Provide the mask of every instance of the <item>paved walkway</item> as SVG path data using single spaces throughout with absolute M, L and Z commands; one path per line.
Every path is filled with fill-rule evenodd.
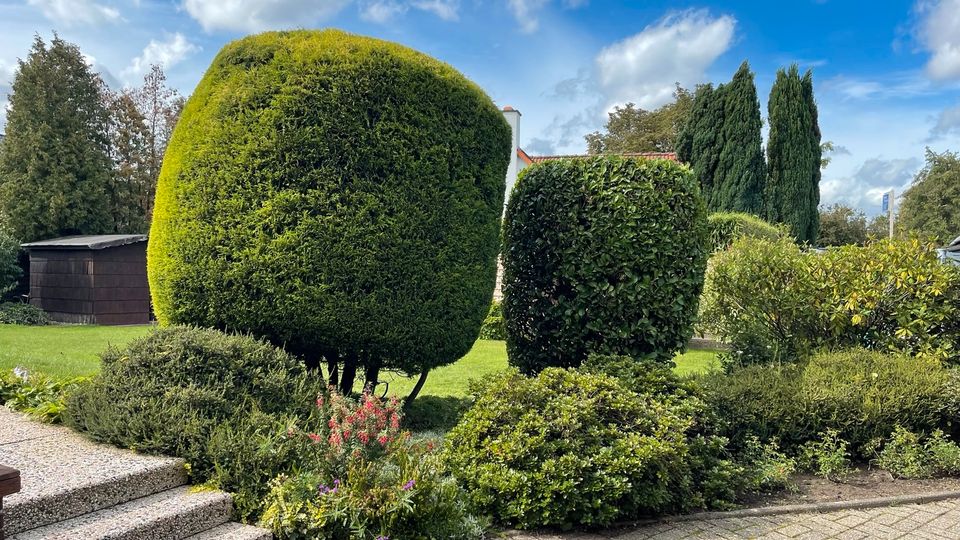
M 540 535 L 532 534 L 518 534 L 512 537 L 516 540 L 591 540 L 614 539 L 622 540 L 759 539 L 783 540 L 788 539 L 821 540 L 899 539 L 950 540 L 960 539 L 960 499 L 939 502 L 859 510 L 844 510 L 828 513 L 798 514 L 662 523 L 627 531 L 615 531 L 599 534 Z

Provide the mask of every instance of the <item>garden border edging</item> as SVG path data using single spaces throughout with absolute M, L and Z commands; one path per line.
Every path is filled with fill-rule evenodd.
M 844 501 L 837 501 L 751 508 L 726 511 L 703 512 L 665 517 L 656 519 L 619 523 L 614 527 L 640 526 L 661 523 L 752 517 L 759 517 L 788 514 L 815 513 L 824 513 L 842 510 L 875 508 L 889 506 L 898 506 L 910 504 L 923 504 L 953 499 L 960 499 L 960 490 L 947 491 L 901 495 Z

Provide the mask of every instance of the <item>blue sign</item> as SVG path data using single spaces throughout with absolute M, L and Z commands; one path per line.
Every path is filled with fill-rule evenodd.
M 889 212 L 890 193 L 888 192 L 883 194 L 882 203 L 882 212 L 887 213 Z

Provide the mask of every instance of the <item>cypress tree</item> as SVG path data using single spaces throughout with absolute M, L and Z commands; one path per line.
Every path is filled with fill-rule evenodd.
M 682 162 L 689 164 L 700 184 L 702 194 L 709 210 L 717 210 L 714 198 L 714 178 L 719 161 L 719 156 L 722 145 L 721 133 L 723 122 L 723 84 L 714 89 L 712 85 L 708 84 L 697 87 L 691 112 L 688 121 L 678 137 L 677 150 L 678 159 Z
M 801 242 L 815 243 L 819 227 L 819 186 L 821 161 L 820 138 L 816 107 L 813 96 L 812 76 L 809 71 L 801 78 L 797 66 L 793 65 L 787 70 L 779 70 L 768 101 L 769 140 L 767 145 L 768 163 L 768 176 L 766 194 L 766 213 L 768 220 L 789 225 L 796 239 Z
M 713 210 L 744 212 L 762 216 L 764 209 L 765 164 L 761 144 L 761 119 L 758 99 L 753 74 L 750 70 L 748 63 L 744 61 L 729 83 L 723 87 L 723 124 L 720 134 L 722 145 L 715 175 L 709 207 Z
M 92 234 L 110 232 L 113 227 L 108 193 L 112 176 L 107 132 L 108 114 L 104 102 L 102 81 L 88 66 L 78 48 L 55 35 L 48 48 L 38 35 L 26 60 L 21 60 L 13 83 L 4 144 L 0 150 L 0 213 L 5 214 L 17 237 L 25 242 L 69 234 Z

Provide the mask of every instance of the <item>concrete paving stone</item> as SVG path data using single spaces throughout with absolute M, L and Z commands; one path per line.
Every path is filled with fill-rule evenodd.
M 780 527 L 776 531 L 791 538 L 796 538 L 810 530 L 808 528 L 796 522 L 793 522 Z
M 232 499 L 228 494 L 216 491 L 194 491 L 184 486 L 67 520 L 17 534 L 10 540 L 80 540 L 103 539 L 144 540 L 180 540 L 223 524 L 230 520 L 232 512 Z
M 189 537 L 187 540 L 272 540 L 272 533 L 268 530 L 248 525 L 244 525 L 239 523 L 228 523 Z
M 181 459 L 140 455 L 113 447 L 92 443 L 78 434 L 28 420 L 27 423 L 46 435 L 0 444 L 0 462 L 21 471 L 22 491 L 4 500 L 5 513 L 4 532 L 10 534 L 78 516 L 126 501 L 184 485 L 188 479 Z M 10 434 L 21 429 L 11 425 L 24 423 L 23 418 L 0 407 L 0 430 Z

